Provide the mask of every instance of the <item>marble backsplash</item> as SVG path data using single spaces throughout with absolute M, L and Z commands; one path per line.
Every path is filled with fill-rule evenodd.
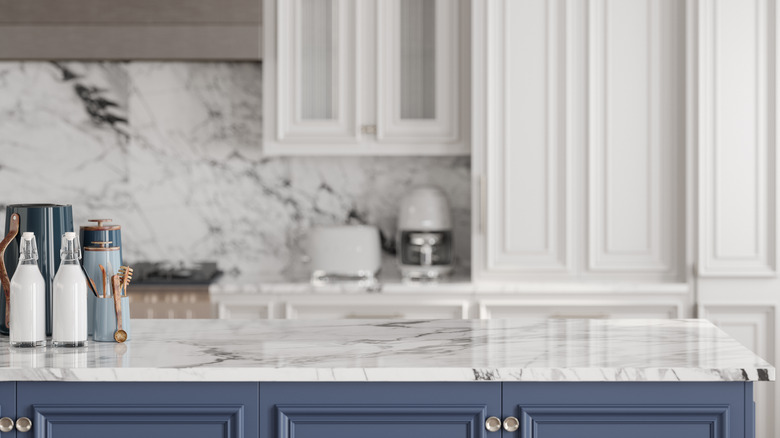
M 0 207 L 13 203 L 47 202 L 72 203 L 77 227 L 93 217 L 109 217 L 122 225 L 125 257 L 129 261 L 171 261 L 177 264 L 216 259 L 221 269 L 232 275 L 256 273 L 278 278 L 300 275 L 305 269 L 305 236 L 313 225 L 364 223 L 377 225 L 390 242 L 394 234 L 399 201 L 414 185 L 435 184 L 444 189 L 450 199 L 455 225 L 455 253 L 458 264 L 467 269 L 470 257 L 470 160 L 466 157 L 264 157 L 262 153 L 262 71 L 260 63 L 169 63 L 155 62 L 93 63 L 1 62 L 0 67 Z

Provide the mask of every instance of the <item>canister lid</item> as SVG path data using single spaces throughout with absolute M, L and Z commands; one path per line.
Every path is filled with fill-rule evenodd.
M 111 222 L 113 219 L 89 219 L 88 222 L 95 222 L 98 224 L 94 225 L 80 226 L 81 230 L 90 231 L 103 231 L 120 230 L 122 226 L 114 224 L 103 224 L 106 222 Z
M 89 243 L 93 246 L 85 246 L 84 249 L 86 251 L 116 251 L 121 248 L 117 246 L 110 247 L 111 241 L 94 241 Z

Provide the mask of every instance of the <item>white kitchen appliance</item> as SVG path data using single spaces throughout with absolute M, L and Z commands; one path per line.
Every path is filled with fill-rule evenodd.
M 360 225 L 348 225 L 344 226 L 322 226 L 313 228 L 310 234 L 308 243 L 311 268 L 311 282 L 317 286 L 336 283 L 356 283 L 360 286 L 370 287 L 378 284 L 377 276 L 381 266 L 381 244 L 379 231 L 376 227 Z
M 435 280 L 450 273 L 453 267 L 452 222 L 449 204 L 446 196 L 440 188 L 433 186 L 422 186 L 415 189 L 404 197 L 401 203 L 396 237 L 397 241 L 397 258 L 403 278 L 407 280 Z

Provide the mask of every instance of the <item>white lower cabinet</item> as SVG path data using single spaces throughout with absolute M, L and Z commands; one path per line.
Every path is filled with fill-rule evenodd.
M 630 305 L 618 304 L 614 302 L 572 301 L 567 300 L 565 305 L 548 301 L 520 301 L 516 299 L 487 299 L 479 301 L 479 317 L 483 319 L 510 318 L 556 318 L 560 319 L 583 318 L 594 319 L 631 318 L 670 319 L 683 317 L 683 306 L 679 303 L 639 303 Z
M 774 304 L 762 305 L 707 304 L 699 306 L 698 316 L 709 320 L 743 344 L 747 348 L 774 364 L 776 339 L 774 340 L 776 311 Z M 775 414 L 778 401 L 774 383 L 767 383 L 759 382 L 755 387 L 754 397 L 756 402 L 756 438 L 766 438 L 775 436 Z
M 546 318 L 679 318 L 690 317 L 684 295 L 667 297 L 639 296 L 619 296 L 580 298 L 568 296 L 552 296 L 545 298 L 520 294 L 492 293 L 408 293 L 378 294 L 312 293 L 281 294 L 239 294 L 211 295 L 219 319 L 449 319 Z
M 268 297 L 256 295 L 228 295 L 215 298 L 212 294 L 212 301 L 216 306 L 218 319 L 270 319 L 274 317 L 274 301 Z
M 445 299 L 434 297 L 396 297 L 362 296 L 358 297 L 344 297 L 344 299 L 322 298 L 311 298 L 291 300 L 286 303 L 284 317 L 290 319 L 463 319 L 469 317 L 469 307 L 470 303 L 468 299 Z

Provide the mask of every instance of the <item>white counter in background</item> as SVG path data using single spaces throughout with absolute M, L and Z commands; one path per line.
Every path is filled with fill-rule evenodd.
M 209 292 L 216 295 L 225 294 L 272 294 L 283 293 L 287 294 L 330 293 L 356 293 L 360 294 L 375 293 L 405 293 L 416 292 L 469 293 L 474 292 L 474 285 L 466 274 L 435 282 L 419 283 L 421 282 L 410 283 L 402 281 L 400 277 L 384 278 L 380 277 L 379 287 L 378 291 L 368 291 L 365 287 L 349 284 L 337 284 L 322 286 L 315 286 L 305 279 L 292 279 L 276 277 L 248 276 L 224 276 L 209 286 Z
M 257 275 L 233 276 L 226 275 L 209 287 L 210 298 L 215 307 L 215 316 L 222 319 L 365 319 L 369 318 L 390 319 L 436 319 L 530 317 L 543 318 L 684 318 L 693 316 L 688 284 L 576 283 L 494 283 L 482 284 L 474 283 L 466 273 L 435 283 L 408 283 L 393 275 L 380 277 L 381 286 L 378 291 L 371 291 L 352 285 L 334 285 L 315 287 L 305 279 L 273 278 Z

